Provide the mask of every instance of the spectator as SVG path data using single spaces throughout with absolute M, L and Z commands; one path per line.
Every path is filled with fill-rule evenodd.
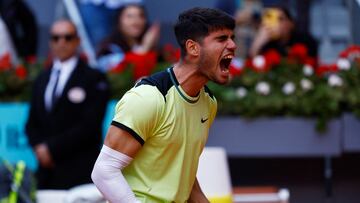
M 235 34 L 235 40 L 238 47 L 236 51 L 236 56 L 240 58 L 246 58 L 249 49 L 259 25 L 260 14 L 263 7 L 261 0 L 242 0 L 241 8 L 236 11 L 235 16 L 236 23 Z
M 112 68 L 121 62 L 124 58 L 124 54 L 128 52 L 133 52 L 139 54 L 144 54 L 155 48 L 159 37 L 160 26 L 156 23 L 152 25 L 148 30 L 148 23 L 145 9 L 142 5 L 138 4 L 128 4 L 119 9 L 117 26 L 113 34 L 106 39 L 104 41 L 98 53 L 98 60 L 100 68 L 104 70 L 108 70 Z
M 98 49 L 98 46 L 105 37 L 109 34 L 116 23 L 116 15 L 119 8 L 123 5 L 127 3 L 141 3 L 143 0 L 78 0 L 79 10 L 83 21 L 91 42 L 96 49 Z M 96 15 L 96 18 L 92 17 Z
M 26 126 L 26 132 L 39 164 L 39 168 L 36 174 L 39 189 L 66 189 L 81 184 L 91 182 L 90 175 L 92 168 L 98 154 L 102 136 L 102 121 L 105 111 L 108 99 L 108 84 L 104 75 L 96 70 L 91 68 L 83 61 L 78 56 L 77 51 L 80 41 L 74 24 L 67 20 L 61 20 L 54 23 L 51 29 L 51 36 L 50 47 L 54 58 L 52 66 L 41 73 L 35 82 L 31 101 L 29 117 Z
M 304 44 L 308 51 L 308 55 L 316 58 L 318 52 L 318 48 L 316 40 L 312 36 L 305 32 L 296 29 L 295 22 L 289 11 L 285 8 L 279 7 L 274 7 L 267 11 L 263 14 L 270 17 L 263 17 L 263 21 L 255 38 L 251 46 L 250 51 L 250 56 L 254 56 L 265 52 L 270 49 L 276 49 L 280 54 L 285 56 L 288 55 L 288 50 L 292 45 L 297 44 Z
M 27 57 L 36 55 L 37 47 L 37 27 L 36 20 L 32 12 L 22 0 L 2 0 L 0 3 L 0 12 L 5 23 L 10 33 L 11 38 L 14 43 L 18 56 L 23 57 Z

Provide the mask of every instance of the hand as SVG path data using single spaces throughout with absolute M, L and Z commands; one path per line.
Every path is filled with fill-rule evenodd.
M 250 48 L 250 56 L 254 57 L 254 56 L 258 55 L 261 50 L 265 44 L 274 39 L 274 37 L 276 37 L 280 35 L 280 32 L 279 27 L 271 27 L 262 25 L 259 29 L 259 30 Z
M 256 36 L 255 40 L 257 40 L 259 44 L 263 45 L 270 41 L 274 32 L 274 31 L 273 27 L 263 26 L 261 26 Z
M 42 143 L 37 145 L 34 147 L 35 154 L 38 160 L 40 165 L 45 168 L 52 168 L 54 167 L 54 163 L 51 156 L 50 152 L 46 144 Z
M 189 199 L 188 198 L 188 203 L 210 203 L 210 202 L 206 197 L 204 193 L 202 191 L 198 182 L 197 177 L 196 179 L 193 186 Z
M 142 53 L 145 53 L 151 50 L 157 43 L 159 38 L 160 32 L 160 24 L 158 23 L 154 23 L 148 30 L 145 34 L 142 41 L 141 46 L 142 47 L 141 50 Z

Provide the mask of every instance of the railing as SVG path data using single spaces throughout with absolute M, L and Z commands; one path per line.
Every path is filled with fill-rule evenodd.
M 96 67 L 97 63 L 96 60 L 95 51 L 93 46 L 91 43 L 90 39 L 86 30 L 80 14 L 75 0 L 63 0 L 66 9 L 71 19 L 74 23 L 76 26 L 81 39 L 81 45 L 83 49 L 86 54 L 90 64 L 92 67 Z

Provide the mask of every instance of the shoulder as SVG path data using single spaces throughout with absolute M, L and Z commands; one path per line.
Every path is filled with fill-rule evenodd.
M 204 91 L 205 95 L 206 95 L 210 110 L 214 112 L 212 113 L 216 113 L 217 107 L 217 101 L 215 97 L 211 91 L 207 86 L 204 86 Z
M 205 85 L 204 88 L 205 93 L 213 100 L 216 101 L 215 97 L 209 88 Z
M 166 71 L 162 71 L 141 80 L 131 89 L 125 93 L 123 97 L 119 101 L 117 106 L 119 107 L 124 106 L 122 107 L 137 109 L 152 110 L 156 109 L 159 110 L 162 108 L 166 101 L 165 97 L 172 84 Z
M 77 67 L 78 71 L 74 70 L 76 76 L 82 84 L 88 86 L 91 90 L 95 89 L 99 91 L 102 91 L 107 92 L 110 90 L 110 86 L 106 76 L 105 73 L 104 73 L 99 70 L 95 68 L 90 67 L 87 63 L 80 59 L 79 59 L 76 69 Z
M 165 97 L 168 91 L 173 85 L 169 73 L 165 70 L 160 72 L 159 72 L 152 75 L 148 77 L 144 78 L 135 85 L 135 89 L 138 88 L 142 89 L 140 88 L 143 86 L 151 86 L 155 88 L 163 97 L 165 101 L 166 101 Z
M 124 100 L 123 101 L 136 106 L 136 105 L 142 108 L 145 107 L 153 107 L 161 105 L 165 102 L 161 93 L 155 86 L 149 85 L 142 85 L 140 86 L 134 87 L 127 92 L 125 94 L 121 100 L 120 101 Z
M 163 111 L 165 102 L 162 95 L 154 86 L 146 85 L 141 86 L 132 88 L 127 92 L 124 95 L 116 105 L 115 110 L 115 115 L 114 120 L 121 123 L 125 120 L 131 120 L 131 123 L 146 123 L 149 121 L 153 121 L 157 118 L 159 118 Z

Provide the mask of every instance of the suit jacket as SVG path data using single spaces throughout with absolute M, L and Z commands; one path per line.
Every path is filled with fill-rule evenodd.
M 55 168 L 50 170 L 39 167 L 37 175 L 40 188 L 51 188 L 66 189 L 76 185 L 91 182 L 90 175 L 94 164 L 99 153 L 102 141 L 102 123 L 106 108 L 109 96 L 109 90 L 107 81 L 105 75 L 96 70 L 91 68 L 79 59 L 76 67 L 70 76 L 61 95 L 57 100 L 50 112 L 46 110 L 44 100 L 45 90 L 51 74 L 51 69 L 46 70 L 38 76 L 34 84 L 29 116 L 26 126 L 26 132 L 31 146 L 33 147 L 40 143 L 46 143 L 50 151 L 52 157 L 55 163 Z

